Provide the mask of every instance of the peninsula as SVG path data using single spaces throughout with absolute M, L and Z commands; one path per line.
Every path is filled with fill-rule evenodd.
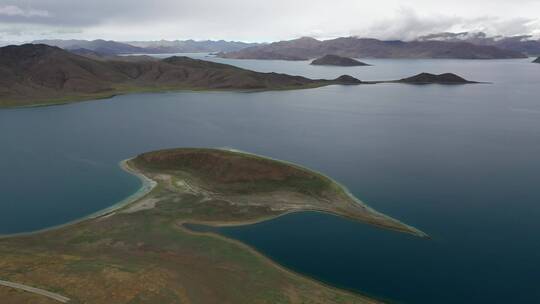
M 311 62 L 311 65 L 317 65 L 340 66 L 344 67 L 351 66 L 369 66 L 368 64 L 364 63 L 352 58 L 335 55 L 326 55 L 324 56 L 316 59 Z
M 194 232 L 184 227 L 183 223 L 202 223 L 212 225 L 230 225 L 256 222 L 292 212 L 307 210 L 327 212 L 381 227 L 424 237 L 425 233 L 375 211 L 353 197 L 341 186 L 324 175 L 293 164 L 235 151 L 212 149 L 189 149 L 185 148 L 150 152 L 124 162 L 124 168 L 137 175 L 148 185 L 152 182 L 149 193 L 135 201 L 94 218 L 60 228 L 34 234 L 0 238 L 0 278 L 10 286 L 22 286 L 68 298 L 74 303 L 133 303 L 138 301 L 149 303 L 381 303 L 367 297 L 333 288 L 287 270 L 243 244 L 214 234 Z M 20 299 L 27 295 L 0 288 L 0 295 L 7 303 L 12 299 Z M 36 294 L 27 294 L 30 299 L 38 299 Z
M 41 44 L 28 44 L 19 46 L 9 46 L 0 48 L 0 106 L 5 107 L 30 106 L 63 103 L 84 100 L 110 97 L 115 95 L 136 92 L 143 92 L 177 90 L 225 90 L 248 91 L 298 89 L 318 87 L 334 84 L 349 84 L 339 80 L 310 79 L 305 77 L 274 73 L 260 73 L 228 65 L 183 57 L 174 56 L 161 60 L 140 56 L 119 59 L 112 56 L 102 56 L 92 51 L 78 50 L 80 55 L 69 52 L 59 48 Z

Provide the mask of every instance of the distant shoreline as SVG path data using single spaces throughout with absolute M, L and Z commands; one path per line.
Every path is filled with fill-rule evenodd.
M 122 92 L 120 91 L 105 95 L 85 96 L 75 96 L 72 98 L 61 99 L 63 98 L 54 99 L 40 103 L 34 103 L 19 105 L 3 105 L 1 100 L 0 103 L 0 110 L 5 109 L 17 109 L 32 108 L 47 107 L 67 105 L 82 102 L 94 101 L 111 99 L 117 96 L 120 96 L 136 94 L 149 94 L 172 93 L 181 93 L 185 92 L 200 93 L 200 92 L 207 93 L 222 93 L 226 92 L 235 93 L 253 93 L 262 92 L 285 91 L 302 90 L 318 88 L 333 85 L 340 85 L 335 83 L 331 83 L 329 79 L 324 81 L 329 81 L 329 83 L 322 82 L 311 85 L 308 85 L 301 87 L 279 88 L 275 89 L 229 89 L 185 88 L 172 89 L 168 88 L 160 89 L 145 89 Z

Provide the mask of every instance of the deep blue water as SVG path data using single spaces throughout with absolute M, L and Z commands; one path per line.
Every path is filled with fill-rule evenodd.
M 274 71 L 320 78 L 332 78 L 346 73 L 365 80 L 396 79 L 422 72 L 455 72 L 472 80 L 494 82 L 490 85 L 444 86 L 415 86 L 387 84 L 350 87 L 334 86 L 309 90 L 255 93 L 173 93 L 127 95 L 104 100 L 52 107 L 0 110 L 0 234 L 31 231 L 65 223 L 110 206 L 136 191 L 140 185 L 138 179 L 118 169 L 118 161 L 146 151 L 179 146 L 230 147 L 298 163 L 325 173 L 347 186 L 355 195 L 378 210 L 393 216 L 430 234 L 434 239 L 424 240 L 323 214 L 309 213 L 295 214 L 252 226 L 221 229 L 222 233 L 243 241 L 290 268 L 338 286 L 406 303 L 540 303 L 540 238 L 540 85 L 540 67 L 524 60 L 476 61 L 446 60 L 364 60 L 375 66 L 348 68 L 313 67 L 304 62 L 226 60 L 207 58 L 261 71 Z

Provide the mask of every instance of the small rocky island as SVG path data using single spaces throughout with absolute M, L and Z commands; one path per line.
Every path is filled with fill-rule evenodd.
M 476 82 L 467 80 L 455 74 L 451 73 L 437 74 L 425 73 L 421 73 L 411 77 L 401 79 L 395 82 L 413 84 L 465 84 L 478 83 Z
M 339 56 L 337 55 L 326 55 L 324 56 L 316 59 L 311 62 L 311 65 L 334 66 L 340 66 L 344 67 L 355 66 L 368 66 L 370 65 L 359 61 L 352 58 Z

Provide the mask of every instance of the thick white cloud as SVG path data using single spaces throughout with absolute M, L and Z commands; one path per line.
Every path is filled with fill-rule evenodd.
M 393 39 L 410 39 L 423 34 L 442 31 L 463 30 L 481 30 L 493 34 L 540 34 L 540 20 L 536 13 L 540 10 L 540 0 L 521 0 L 517 3 L 505 0 L 456 0 L 444 3 L 431 0 L 276 0 L 269 1 L 255 0 L 94 0 L 0 0 L 0 35 L 7 39 L 28 40 L 38 38 L 101 38 L 123 40 L 178 39 L 192 38 L 201 39 L 228 39 L 252 41 L 269 41 L 292 38 L 305 35 L 326 38 L 338 36 L 357 35 Z

